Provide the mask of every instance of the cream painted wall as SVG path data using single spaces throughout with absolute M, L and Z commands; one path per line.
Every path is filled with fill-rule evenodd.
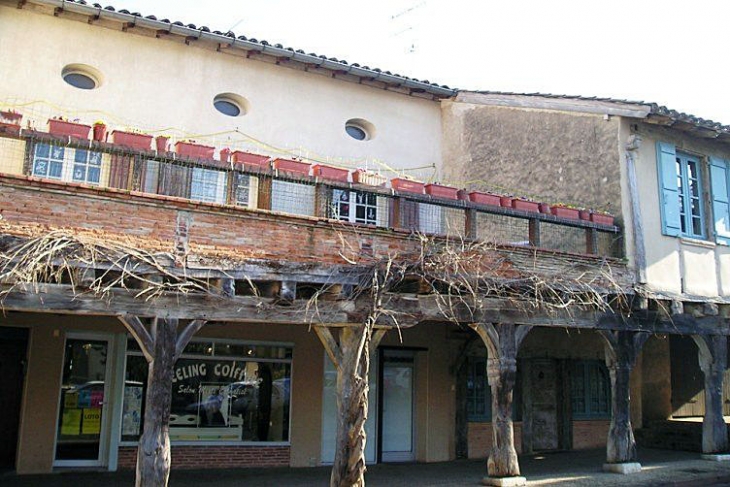
M 220 148 L 226 145 L 258 150 L 267 154 L 277 148 L 309 151 L 303 155 L 326 158 L 354 167 L 357 160 L 381 160 L 388 166 L 403 168 L 441 164 L 441 127 L 439 103 L 350 82 L 332 79 L 330 74 L 309 73 L 222 52 L 193 43 L 189 46 L 171 36 L 158 39 L 138 28 L 126 32 L 50 15 L 33 13 L 44 9 L 29 5 L 22 9 L 0 6 L 0 72 L 10 73 L 0 88 L 0 104 L 38 102 L 18 108 L 22 112 L 31 112 L 44 119 L 38 129 L 44 129 L 47 117 L 61 114 L 89 123 L 101 118 L 111 126 L 135 126 L 152 132 L 171 127 L 180 129 L 179 135 L 192 136 L 200 142 L 211 142 Z M 91 65 L 103 73 L 101 88 L 81 91 L 62 81 L 61 70 L 71 62 Z M 212 103 L 215 95 L 227 92 L 238 93 L 249 101 L 250 111 L 242 117 L 228 117 L 217 112 Z M 356 141 L 345 133 L 344 124 L 350 118 L 363 118 L 375 126 L 377 135 L 370 141 Z M 238 130 L 265 144 L 258 146 L 239 134 L 225 134 L 207 138 L 198 134 L 217 134 Z M 433 170 L 424 170 L 421 176 L 431 175 Z M 66 114 L 61 107 L 71 107 Z
M 671 129 L 640 124 L 636 127 L 642 139 L 636 163 L 639 196 L 642 215 L 647 265 L 646 274 L 648 287 L 653 290 L 679 294 L 685 294 L 705 297 L 730 296 L 730 249 L 722 244 L 716 244 L 712 235 L 711 205 L 708 199 L 704 199 L 708 237 L 703 240 L 673 237 L 662 235 L 656 148 L 657 140 L 672 143 L 680 150 L 699 156 L 702 162 L 703 188 L 707 194 L 709 186 L 708 156 L 717 155 L 730 159 L 730 151 L 715 143 L 691 138 Z M 629 120 L 623 120 L 620 146 L 624 147 L 629 134 Z M 624 204 L 628 204 L 628 185 L 622 185 Z

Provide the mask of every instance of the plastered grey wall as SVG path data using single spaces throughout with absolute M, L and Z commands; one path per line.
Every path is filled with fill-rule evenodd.
M 443 173 L 447 181 L 472 189 L 500 191 L 533 198 L 549 203 L 566 203 L 578 206 L 607 210 L 619 215 L 621 194 L 618 140 L 618 119 L 589 114 L 477 105 L 455 101 L 444 101 L 442 105 L 443 141 Z

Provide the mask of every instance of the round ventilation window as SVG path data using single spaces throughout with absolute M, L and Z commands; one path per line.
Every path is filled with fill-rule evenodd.
M 62 71 L 62 79 L 68 84 L 76 88 L 86 90 L 92 90 L 97 88 L 100 86 L 102 77 L 100 72 L 91 66 L 80 64 L 69 64 Z
M 345 132 L 354 139 L 360 141 L 364 141 L 371 140 L 375 134 L 375 128 L 373 124 L 363 119 L 350 119 L 345 124 Z
M 248 103 L 246 99 L 239 95 L 232 93 L 224 93 L 216 96 L 213 101 L 213 105 L 217 111 L 227 116 L 234 117 L 245 115 L 248 110 Z

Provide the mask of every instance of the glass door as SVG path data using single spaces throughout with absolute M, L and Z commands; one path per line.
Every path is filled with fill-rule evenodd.
M 413 428 L 414 408 L 414 353 L 407 351 L 385 351 L 382 367 L 382 390 L 381 409 L 382 413 L 381 458 L 382 462 L 406 462 L 414 460 Z
M 108 398 L 107 380 L 111 358 L 109 354 L 109 340 L 102 337 L 89 335 L 88 339 L 82 336 L 70 336 L 66 339 L 56 441 L 55 466 L 99 466 L 104 463 L 107 432 L 105 426 Z

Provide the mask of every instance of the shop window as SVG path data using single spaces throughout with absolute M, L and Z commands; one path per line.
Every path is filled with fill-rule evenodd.
M 468 364 L 467 385 L 467 413 L 468 421 L 473 422 L 491 422 L 491 390 L 487 380 L 486 367 L 486 358 L 480 357 L 476 357 L 469 360 Z
M 610 380 L 607 368 L 602 361 L 578 361 L 573 364 L 571 385 L 572 413 L 574 419 L 610 418 Z
M 289 442 L 290 393 L 292 348 L 288 346 L 265 345 L 223 341 L 194 341 L 189 344 L 174 368 L 170 428 L 171 441 L 232 442 Z M 137 441 L 142 430 L 143 406 L 147 376 L 147 362 L 131 340 L 127 355 L 122 421 L 122 441 Z

